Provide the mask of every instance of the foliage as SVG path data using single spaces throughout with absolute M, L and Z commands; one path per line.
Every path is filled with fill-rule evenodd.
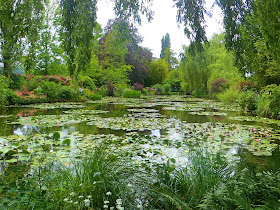
M 8 86 L 9 86 L 8 78 L 2 75 L 0 75 L 0 107 L 1 107 L 7 104 Z
M 165 60 L 161 59 L 157 59 L 159 60 L 152 61 L 150 65 L 149 74 L 150 81 L 151 85 L 156 85 L 154 84 L 160 83 L 164 81 L 168 73 L 168 64 Z
M 160 58 L 163 59 L 165 58 L 165 51 L 168 47 L 169 49 L 171 48 L 170 35 L 168 32 L 166 35 L 162 37 L 161 42 L 161 49 Z
M 232 209 L 249 209 L 253 208 L 266 209 L 278 209 L 280 206 L 278 199 L 280 195 L 279 188 L 279 183 L 280 175 L 279 170 L 275 171 L 261 171 L 259 172 L 246 167 L 227 180 L 223 180 L 219 185 L 216 190 L 208 193 L 205 197 L 202 204 L 199 206 L 203 209 L 225 209 L 223 208 Z
M 246 91 L 242 92 L 241 92 L 238 98 L 238 102 L 240 107 L 241 107 L 244 112 L 250 112 L 255 113 L 257 108 L 258 102 L 258 93 L 255 92 L 251 90 Z
M 262 92 L 261 96 L 258 102 L 258 106 L 257 111 L 258 115 L 265 117 L 270 117 L 278 119 L 280 115 L 280 103 L 279 99 L 280 95 L 280 86 L 278 86 L 274 84 L 275 85 L 269 85 L 265 87 L 262 91 Z
M 211 82 L 210 87 L 209 94 L 210 92 L 210 94 L 223 92 L 223 90 L 225 90 L 227 83 L 228 82 L 224 79 L 222 78 L 218 78 L 220 79 L 217 79 Z
M 0 1 L 0 8 L 1 11 L 0 16 L 0 37 L 1 41 L 0 48 L 1 59 L 4 65 L 4 76 L 11 77 L 13 69 L 15 66 L 15 62 L 19 60 L 19 58 L 22 53 L 22 49 L 24 40 L 28 42 L 23 46 L 26 48 L 33 46 L 38 39 L 38 34 L 39 26 L 41 23 L 42 18 L 41 13 L 44 8 L 43 5 L 44 1 L 42 0 L 16 1 L 9 0 L 5 1 Z M 35 54 L 31 51 L 30 54 L 32 56 Z
M 155 204 L 165 209 L 193 209 L 197 208 L 207 193 L 214 192 L 219 183 L 227 178 L 230 172 L 231 172 L 227 166 L 227 164 L 217 153 L 216 157 L 206 153 L 205 155 L 203 151 L 194 151 L 189 155 L 190 161 L 187 167 L 177 168 L 170 162 L 175 162 L 174 158 L 169 162 L 161 164 L 156 170 L 156 174 L 158 174 L 157 180 L 153 187 L 158 199 Z
M 133 87 L 136 89 L 134 90 L 141 91 L 142 91 L 144 87 L 142 84 L 136 82 L 136 83 L 133 84 Z
M 9 88 L 14 90 L 19 89 L 21 89 L 25 83 L 26 78 L 25 77 L 24 75 L 20 74 L 12 74 L 10 78 Z
M 171 91 L 181 91 L 181 83 L 182 81 L 180 77 L 180 72 L 177 70 L 172 70 L 170 71 L 169 71 L 165 80 L 164 83 L 167 83 L 171 85 Z
M 141 98 L 141 92 L 136 90 L 124 89 L 122 93 L 122 96 L 126 98 Z
M 21 105 L 31 104 L 44 103 L 48 102 L 47 96 L 45 95 L 38 95 L 32 94 L 30 95 L 20 95 L 22 96 L 15 95 L 11 96 L 12 98 L 10 100 L 10 104 Z
M 26 85 L 27 89 L 31 91 L 35 89 L 39 86 L 41 86 L 46 83 L 44 82 L 49 82 L 49 81 L 54 83 L 57 84 L 64 86 L 70 86 L 71 82 L 71 81 L 70 77 L 62 76 L 52 75 L 42 76 L 38 75 L 34 75 L 30 74 L 26 79 L 27 80 Z
M 88 89 L 83 89 L 83 94 L 87 99 L 94 100 L 100 100 L 102 97 L 102 95 L 100 95 L 96 92 L 98 91 L 92 91 Z
M 233 87 L 230 88 L 223 92 L 218 94 L 217 95 L 218 100 L 219 100 L 224 103 L 227 104 L 232 104 L 237 102 L 238 100 L 239 94 L 239 90 L 238 90 Z
M 210 70 L 207 65 L 207 61 L 206 59 L 205 52 L 200 52 L 196 50 L 196 46 L 194 44 L 190 46 L 185 48 L 185 53 L 180 63 L 179 69 L 182 81 L 181 85 L 184 91 L 187 92 L 187 91 L 194 92 L 192 91 L 198 92 L 202 92 L 200 93 L 205 94 L 208 92 L 207 87 L 207 83 L 209 79 L 211 74 Z
M 81 81 L 80 79 L 79 82 L 79 86 L 92 90 L 95 90 L 96 87 L 92 79 L 88 76 L 80 76 Z
M 184 27 L 184 31 L 187 36 L 191 41 L 191 43 L 196 43 L 197 45 L 197 49 L 199 52 L 203 51 L 202 43 L 207 42 L 207 40 L 205 30 L 205 18 L 204 20 L 205 12 L 204 8 L 205 4 L 205 0 L 194 0 L 196 1 L 188 0 L 174 0 L 176 6 L 178 10 L 177 13 L 177 22 L 179 23 L 183 23 L 185 28 Z
M 64 51 L 66 55 L 66 60 L 69 74 L 73 79 L 77 79 L 80 73 L 87 65 L 90 61 L 92 53 L 91 47 L 94 38 L 93 33 L 94 29 L 96 25 L 96 8 L 97 1 L 95 0 L 78 1 L 72 0 L 60 0 L 61 13 L 60 26 L 61 26 L 60 33 L 60 37 Z

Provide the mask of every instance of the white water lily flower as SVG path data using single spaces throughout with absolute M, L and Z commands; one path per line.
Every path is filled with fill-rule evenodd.
M 75 192 L 71 192 L 70 195 L 71 196 L 75 196 Z
M 82 196 L 78 196 L 78 198 L 83 198 L 85 196 L 80 195 Z
M 108 201 L 104 201 L 104 204 L 109 204 L 111 202 Z
M 117 205 L 121 205 L 122 203 L 122 199 L 117 199 L 116 201 Z
M 68 200 L 70 199 L 66 198 L 62 201 L 67 202 L 68 202 Z
M 108 209 L 108 205 L 104 205 L 103 207 L 104 209 Z

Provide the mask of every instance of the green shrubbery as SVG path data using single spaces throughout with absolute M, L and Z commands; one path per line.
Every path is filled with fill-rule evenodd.
M 0 107 L 6 105 L 8 102 L 8 97 L 7 99 L 9 90 L 8 88 L 9 82 L 8 78 L 7 78 L 4 76 L 0 75 Z
M 258 94 L 255 92 L 251 90 L 248 90 L 248 91 L 240 93 L 238 99 L 239 106 L 241 107 L 244 112 L 250 112 L 255 113 L 257 108 L 257 104 Z
M 84 95 L 87 99 L 92 100 L 100 100 L 102 97 L 102 95 L 98 94 L 97 91 L 92 91 L 88 89 L 83 89 L 83 93 L 82 91 L 83 97 Z
M 256 112 L 259 116 L 264 117 L 268 117 L 278 119 L 280 115 L 280 87 L 274 84 L 275 85 L 269 85 L 264 88 L 259 95 L 258 93 L 257 93 L 251 90 L 250 90 L 243 92 L 239 95 L 239 99 L 238 99 L 240 107 L 246 112 L 247 111 L 254 113 Z
M 261 96 L 258 101 L 257 111 L 258 115 L 265 117 L 270 117 L 278 119 L 280 115 L 280 86 L 273 84 L 274 85 L 269 85 L 265 87 L 261 93 Z
M 236 103 L 238 99 L 239 93 L 239 91 L 233 88 L 229 89 L 221 93 L 217 94 L 217 99 L 226 104 Z
M 126 98 L 140 98 L 141 96 L 141 92 L 136 90 L 124 89 L 122 93 L 122 96 Z

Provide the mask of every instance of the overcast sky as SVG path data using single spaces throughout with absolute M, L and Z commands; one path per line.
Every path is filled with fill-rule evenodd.
M 183 30 L 183 26 L 178 27 L 178 25 L 176 22 L 176 18 L 177 8 L 173 7 L 174 3 L 173 0 L 153 0 L 153 5 L 152 9 L 154 12 L 154 17 L 150 24 L 143 16 L 142 26 L 138 27 L 139 34 L 144 38 L 141 45 L 150 49 L 151 49 L 155 57 L 159 57 L 161 49 L 161 39 L 166 33 L 170 33 L 171 44 L 171 48 L 178 56 L 180 52 L 182 52 L 182 45 L 188 45 L 189 41 L 184 34 Z M 114 19 L 113 4 L 110 0 L 102 0 L 98 2 L 97 20 L 101 25 L 102 27 L 106 26 L 108 19 Z M 206 30 L 207 36 L 209 38 L 215 33 L 220 33 L 223 31 L 222 22 L 221 11 L 219 7 L 215 6 L 212 10 L 213 17 L 211 19 L 206 17 L 207 24 L 208 26 Z M 214 0 L 207 0 L 206 6 L 209 8 L 213 5 Z

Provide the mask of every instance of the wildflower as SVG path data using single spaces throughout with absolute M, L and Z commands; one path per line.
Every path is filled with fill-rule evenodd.
M 122 203 L 122 199 L 117 199 L 116 201 L 117 205 L 121 205 Z
M 88 207 L 90 206 L 90 200 L 89 199 L 85 199 L 84 202 L 85 202 L 85 206 Z
M 75 192 L 71 192 L 70 195 L 71 196 L 75 196 Z
M 111 192 L 107 192 L 107 193 L 105 194 L 109 196 L 113 194 Z
M 138 203 L 137 208 L 142 209 L 143 207 L 140 203 L 139 205 Z
M 122 205 L 118 205 L 115 207 L 119 210 L 124 210 L 124 207 L 120 206 Z

